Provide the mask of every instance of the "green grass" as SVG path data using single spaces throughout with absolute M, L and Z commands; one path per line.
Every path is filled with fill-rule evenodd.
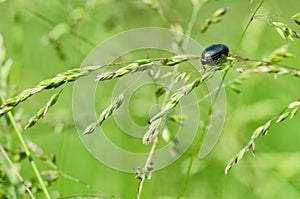
M 169 166 L 153 173 L 152 179 L 144 182 L 141 198 L 146 199 L 151 198 L 166 199 L 177 198 L 180 188 L 185 187 L 182 198 L 300 198 L 299 136 L 299 114 L 292 120 L 288 120 L 270 127 L 269 134 L 256 140 L 256 158 L 247 153 L 239 163 L 233 167 L 228 175 L 224 175 L 224 169 L 232 157 L 246 145 L 254 130 L 278 114 L 291 102 L 300 99 L 299 78 L 289 75 L 279 76 L 274 80 L 274 74 L 261 73 L 253 75 L 236 87 L 242 92 L 238 94 L 228 87 L 226 89 L 226 102 L 227 108 L 225 125 L 218 141 L 212 152 L 203 159 L 194 158 L 186 184 L 182 185 L 182 181 L 187 178 L 187 169 L 195 144 L 175 162 Z M 124 1 L 118 0 L 98 1 L 96 5 L 86 8 L 85 1 L 43 1 L 39 0 L 29 1 L 16 0 L 0 3 L 0 33 L 3 35 L 8 58 L 13 59 L 9 88 L 4 89 L 10 96 L 14 96 L 23 90 L 32 87 L 42 80 L 50 78 L 67 70 L 79 67 L 92 49 L 99 43 L 117 33 L 135 28 L 152 26 L 168 28 L 172 24 L 180 23 L 185 33 L 193 8 L 191 1 L 159 1 L 167 19 L 170 24 L 166 24 L 155 9 L 150 8 L 141 1 Z M 68 84 L 64 90 L 57 103 L 51 108 L 45 118 L 32 127 L 24 131 L 22 135 L 42 148 L 45 155 L 55 154 L 57 166 L 64 172 L 89 185 L 91 189 L 83 184 L 61 177 L 47 187 L 53 198 L 61 198 L 73 195 L 96 195 L 111 198 L 136 198 L 139 180 L 135 178 L 135 174 L 121 172 L 108 167 L 96 160 L 86 149 L 79 138 L 72 116 L 72 84 Z M 282 39 L 273 27 L 264 20 L 254 19 L 238 47 L 238 42 L 253 11 L 260 1 L 254 0 L 252 4 L 247 1 L 211 1 L 201 8 L 190 36 L 205 47 L 213 43 L 225 43 L 235 55 L 260 60 L 270 55 L 272 51 L 285 44 L 290 45 L 289 52 L 295 53 L 295 57 L 283 60 L 282 64 L 299 68 L 300 39 L 293 41 Z M 284 2 L 276 1 L 265 1 L 257 14 L 270 19 L 287 24 L 290 28 L 300 33 L 300 27 L 289 18 L 299 11 L 298 1 L 289 0 Z M 148 117 L 146 108 L 155 102 L 154 87 L 146 86 L 137 90 L 130 102 L 131 115 L 138 124 L 146 126 Z M 111 117 L 103 123 L 103 129 L 117 133 L 107 135 L 117 145 L 128 150 L 148 152 L 151 147 L 142 145 L 142 141 L 125 135 L 116 125 Z M 32 97 L 14 110 L 15 115 L 21 114 L 15 119 L 24 126 L 30 117 L 38 111 L 55 91 L 50 90 Z M 115 81 L 110 79 L 97 87 L 96 113 L 100 114 L 111 102 L 110 98 Z M 7 124 L 6 117 L 0 117 L 0 144 L 8 148 L 18 150 L 21 145 L 13 131 Z M 171 57 L 170 53 L 147 49 L 125 55 L 118 60 L 134 62 L 139 59 L 159 57 Z M 200 33 L 200 28 L 215 10 L 228 6 L 229 10 L 220 23 L 211 25 L 205 33 Z M 61 21 L 72 25 L 70 31 L 65 33 L 53 43 L 45 44 L 45 37 Z M 9 153 L 13 162 L 20 166 L 20 173 L 26 181 L 36 177 L 26 159 L 20 160 L 13 154 Z M 0 198 L 13 198 L 2 191 L 18 187 L 21 183 L 13 184 L 8 180 L 0 182 Z M 75 23 L 70 13 L 78 8 L 83 9 L 84 16 Z M 5 176 L 6 169 L 11 167 L 0 154 L 1 176 Z M 39 170 L 49 169 L 45 162 L 33 156 Z M 208 111 L 209 102 L 205 101 L 200 105 L 204 119 Z M 238 73 L 231 69 L 225 81 L 229 81 L 237 77 Z M 206 88 L 202 86 L 194 90 L 201 96 L 207 94 Z M 179 71 L 192 70 L 189 65 L 179 64 Z M 177 124 L 168 121 L 169 129 L 174 131 L 179 128 Z M 35 198 L 46 198 L 42 192 L 38 191 Z M 242 61 L 235 67 L 247 67 Z M 160 140 L 158 148 L 165 146 L 164 142 Z M 198 77 L 194 73 L 191 81 Z M 32 186 L 39 187 L 36 181 Z M 145 165 L 131 165 L 136 167 Z M 62 60 L 61 53 L 65 56 Z

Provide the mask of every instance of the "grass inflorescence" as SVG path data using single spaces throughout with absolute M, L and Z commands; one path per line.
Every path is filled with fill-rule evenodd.
M 225 174 L 226 174 L 230 171 L 234 164 L 237 164 L 244 156 L 248 151 L 251 151 L 254 156 L 255 152 L 255 141 L 260 137 L 265 136 L 268 132 L 272 124 L 280 123 L 288 118 L 293 119 L 296 114 L 298 111 L 300 107 L 300 101 L 294 101 L 289 104 L 280 114 L 267 121 L 266 123 L 254 130 L 250 139 L 246 146 L 233 157 L 227 165 L 225 169 Z
M 13 153 L 28 159 L 38 181 L 37 187 L 44 192 L 47 199 L 51 198 L 47 187 L 60 177 L 82 184 L 88 188 L 92 187 L 65 173 L 56 165 L 55 156 L 46 156 L 41 148 L 32 142 L 25 140 L 13 114 L 13 110 L 21 103 L 28 100 L 33 96 L 46 90 L 58 90 L 48 100 L 44 106 L 40 108 L 36 114 L 29 119 L 25 125 L 25 129 L 32 127 L 40 120 L 46 116 L 50 109 L 56 104 L 66 85 L 99 70 L 107 67 L 107 70 L 96 77 L 95 81 L 100 82 L 115 79 L 138 72 L 149 71 L 155 82 L 164 76 L 152 74 L 155 67 L 164 66 L 172 67 L 173 71 L 165 75 L 173 76 L 170 85 L 156 85 L 157 89 L 154 94 L 158 103 L 160 97 L 164 96 L 161 107 L 156 114 L 149 119 L 148 127 L 141 140 L 146 145 L 151 145 L 147 160 L 143 168 L 133 169 L 136 176 L 139 180 L 137 198 L 140 199 L 145 179 L 150 179 L 154 168 L 153 156 L 160 138 L 167 126 L 167 118 L 173 118 L 168 114 L 179 105 L 181 100 L 214 76 L 217 70 L 225 73 L 220 86 L 216 91 L 217 94 L 221 87 L 229 86 L 238 93 L 242 92 L 237 87 L 245 80 L 257 74 L 271 74 L 275 76 L 287 75 L 300 77 L 300 69 L 282 64 L 283 59 L 297 57 L 289 51 L 287 45 L 278 48 L 267 57 L 260 59 L 254 59 L 236 55 L 236 48 L 228 57 L 224 57 L 223 61 L 210 68 L 195 78 L 191 78 L 191 73 L 181 72 L 177 69 L 181 64 L 190 60 L 199 59 L 200 55 L 178 55 L 170 57 L 139 59 L 124 63 L 111 63 L 103 65 L 74 68 L 58 74 L 52 78 L 41 81 L 34 87 L 22 91 L 16 96 L 9 98 L 8 85 L 12 61 L 6 58 L 3 49 L 3 40 L 0 36 L 1 92 L 0 116 L 7 116 L 8 126 L 15 130 L 22 147 L 19 151 L 11 150 L 0 145 L 1 151 L 5 156 L 10 165 L 14 168 L 13 162 L 5 153 Z M 289 118 L 293 119 L 300 107 L 300 100 L 291 103 L 279 114 L 275 116 L 254 130 L 248 142 L 229 162 L 225 169 L 226 174 L 250 151 L 255 155 L 255 142 L 261 137 L 265 136 L 273 125 Z M 171 24 L 163 3 L 158 1 L 145 0 L 144 3 L 155 10 L 164 22 L 180 33 L 174 40 L 177 48 L 181 51 L 186 43 L 181 34 L 185 33 L 189 37 L 193 35 L 193 30 L 197 23 L 200 7 L 207 4 L 210 0 L 192 0 L 193 10 L 185 31 L 180 24 Z M 83 133 L 87 136 L 91 134 L 119 109 L 124 100 L 126 94 L 122 93 L 98 115 L 97 120 L 87 126 Z M 299 33 L 289 24 L 268 18 L 265 21 L 278 32 L 283 39 L 293 41 L 300 38 Z M 54 44 L 58 53 L 61 58 L 65 57 L 58 40 L 62 35 L 72 32 L 68 24 L 61 23 L 55 26 L 48 35 L 49 42 Z M 229 6 L 217 10 L 208 17 L 203 25 L 199 24 L 200 32 L 204 33 L 211 28 L 211 25 L 223 22 L 223 17 L 229 10 Z M 236 47 L 240 46 L 246 32 L 253 21 L 260 18 L 257 13 L 265 1 L 261 0 L 253 11 Z M 193 151 L 178 197 L 179 199 L 184 192 L 188 182 L 193 162 L 197 152 Z M 222 84 L 229 70 L 238 72 L 237 78 L 230 81 L 226 84 Z M 41 160 L 51 168 L 40 172 L 35 162 L 34 158 Z M 31 190 L 16 168 L 15 172 L 28 193 L 32 195 Z M 287 19 L 300 26 L 300 14 L 296 13 Z M 179 80 L 185 82 L 180 88 L 176 88 L 172 94 L 171 91 Z M 184 125 L 183 115 L 173 120 L 178 124 Z M 201 133 L 205 134 L 210 127 L 204 121 Z M 196 150 L 201 148 L 201 140 L 197 144 Z M 210 111 L 206 117 L 208 121 L 211 117 Z M 209 110 L 213 107 L 214 100 L 209 106 Z M 238 62 L 242 67 L 234 65 Z M 82 20 L 79 16 L 78 21 Z M 5 96 L 6 100 L 1 96 Z
M 96 122 L 92 123 L 91 125 L 86 128 L 83 134 L 85 135 L 93 133 L 98 126 L 101 126 L 102 123 L 118 109 L 122 104 L 124 100 L 124 94 L 121 94 L 121 95 L 117 97 L 113 103 L 109 105 L 106 109 L 103 110 Z
M 161 111 L 159 112 L 150 119 L 149 123 L 149 127 L 143 138 L 143 142 L 144 144 L 148 144 L 154 140 L 157 136 L 160 131 L 161 133 L 161 129 L 163 122 L 163 121 L 168 112 L 174 108 L 183 97 L 187 95 L 201 84 L 213 76 L 215 72 L 215 70 L 213 70 L 206 73 L 202 76 L 198 78 L 191 83 L 180 88 L 172 94 L 170 98 L 167 102 L 166 105 L 162 107 Z
M 36 124 L 38 120 L 42 119 L 47 113 L 50 107 L 54 105 L 57 101 L 59 96 L 62 92 L 63 91 L 62 89 L 57 93 L 56 93 L 53 95 L 51 97 L 44 107 L 43 107 L 39 110 L 37 114 L 30 118 L 26 125 L 25 124 L 25 129 L 29 128 Z
M 89 75 L 92 72 L 108 66 L 119 65 L 115 63 L 113 64 L 94 66 L 88 66 L 80 68 L 72 69 L 65 72 L 61 73 L 50 79 L 45 80 L 41 81 L 38 85 L 32 88 L 26 89 L 20 93 L 16 96 L 8 99 L 0 106 L 0 116 L 2 116 L 16 107 L 20 103 L 27 100 L 27 99 L 36 94 L 45 90 L 55 89 L 70 82 L 75 82 L 78 78 Z M 154 65 L 172 66 L 191 60 L 199 58 L 199 56 L 193 55 L 181 55 L 168 58 L 152 59 L 148 59 L 138 60 L 123 67 L 115 71 L 110 72 L 106 72 L 97 76 L 96 81 L 101 81 L 118 78 L 123 76 L 127 74 L 145 70 Z M 48 108 L 54 104 L 61 92 L 52 96 L 49 100 L 46 106 L 39 111 L 36 116 L 30 119 L 26 127 L 27 128 L 34 124 L 40 119 L 45 116 L 48 111 Z

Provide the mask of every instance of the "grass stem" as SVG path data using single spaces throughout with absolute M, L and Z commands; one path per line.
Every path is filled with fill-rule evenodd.
M 47 199 L 51 199 L 51 197 L 42 178 L 37 166 L 33 159 L 33 158 L 28 146 L 27 145 L 23 136 L 21 130 L 18 126 L 16 122 L 12 113 L 8 111 L 7 116 L 8 118 L 20 142 L 20 143 L 23 148 L 27 158 L 28 159 L 31 166 L 37 179 L 46 198 Z M 1 103 L 4 103 L 5 101 L 1 93 L 0 94 L 0 99 Z

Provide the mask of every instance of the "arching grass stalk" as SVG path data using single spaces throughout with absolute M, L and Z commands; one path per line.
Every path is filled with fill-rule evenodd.
M 11 110 L 20 103 L 26 100 L 32 96 L 44 90 L 51 89 L 55 89 L 69 82 L 72 82 L 83 76 L 87 75 L 91 72 L 99 69 L 105 66 L 88 66 L 90 67 L 78 68 L 69 70 L 63 73 L 61 73 L 50 79 L 45 80 L 41 81 L 38 85 L 33 88 L 30 88 L 22 91 L 21 93 L 14 97 L 10 98 L 5 101 L 3 99 L 3 103 L 0 107 L 0 116 L 4 115 L 5 114 Z
M 110 66 L 121 65 L 125 63 L 114 63 L 110 64 L 95 66 L 87 66 L 82 68 L 78 68 L 72 69 L 62 73 L 58 74 L 53 78 L 41 81 L 37 86 L 24 90 L 16 96 L 8 99 L 5 102 L 4 99 L 0 108 L 0 117 L 10 111 L 20 103 L 26 100 L 32 96 L 36 94 L 45 90 L 54 89 L 71 82 L 75 81 L 79 78 L 89 75 L 91 72 L 96 71 L 102 68 Z M 172 57 L 168 58 L 150 59 L 137 60 L 134 62 L 129 62 L 129 64 L 115 71 L 110 72 L 106 72 L 102 74 L 97 77 L 97 81 L 102 81 L 116 78 L 121 77 L 127 74 L 145 70 L 154 65 L 173 66 L 186 61 L 194 59 L 199 59 L 199 56 L 193 55 L 181 55 Z
M 27 158 L 28 159 L 31 166 L 40 185 L 42 190 L 44 193 L 46 199 L 51 199 L 51 197 L 42 178 L 37 166 L 36 165 L 34 161 L 31 153 L 25 141 L 21 131 L 17 125 L 13 115 L 11 112 L 8 112 L 7 115 L 8 119 L 17 135 L 18 138 L 23 148 Z M 4 99 L 1 93 L 0 94 L 0 99 L 1 103 L 4 103 Z
M 92 72 L 100 69 L 104 67 L 125 64 L 123 63 L 116 63 L 112 64 L 95 66 L 89 66 L 81 68 L 75 68 L 59 74 L 54 77 L 53 78 L 41 81 L 37 86 L 24 90 L 20 94 L 5 101 L 1 95 L 0 117 L 7 114 L 11 121 L 23 148 L 38 179 L 45 194 L 47 199 L 51 198 L 44 184 L 36 165 L 33 160 L 29 149 L 25 142 L 20 130 L 17 126 L 12 114 L 10 111 L 22 102 L 34 95 L 45 90 L 51 89 L 55 89 L 70 82 L 76 81 L 79 78 L 88 75 Z M 195 55 L 181 55 L 168 58 L 148 59 L 138 60 L 134 62 L 130 62 L 125 66 L 117 70 L 100 74 L 96 80 L 101 81 L 118 78 L 130 73 L 133 73 L 146 70 L 154 66 L 173 66 L 177 67 L 178 64 L 194 59 L 199 59 L 199 56 Z M 196 87 L 208 77 L 203 77 L 195 81 L 183 90 L 179 90 L 176 96 L 171 97 L 172 101 L 167 103 L 168 108 L 173 108 L 183 96 L 188 94 L 195 86 Z M 58 92 L 51 97 L 46 106 L 40 109 L 39 113 L 30 120 L 27 127 L 29 127 L 36 122 L 46 114 L 48 110 L 56 101 L 61 92 Z M 110 116 L 112 110 L 116 108 L 119 104 L 117 100 L 116 107 L 113 106 L 106 110 L 95 125 L 96 126 Z M 151 154 L 153 154 L 156 146 L 154 143 Z M 152 159 L 152 155 L 150 155 L 147 162 L 148 162 Z M 144 181 L 142 181 L 141 186 L 142 187 Z M 192 89 L 190 91 L 186 88 Z

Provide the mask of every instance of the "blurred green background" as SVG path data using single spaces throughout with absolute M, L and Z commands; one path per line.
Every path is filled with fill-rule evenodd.
M 3 35 L 8 57 L 14 60 L 10 82 L 9 95 L 14 95 L 26 88 L 34 86 L 40 81 L 54 76 L 58 73 L 80 66 L 84 59 L 97 44 L 117 33 L 139 27 L 161 27 L 168 28 L 173 24 L 180 24 L 185 32 L 193 9 L 191 0 L 181 1 L 169 0 L 159 1 L 168 22 L 164 21 L 155 9 L 149 7 L 141 0 L 55 0 L 51 1 L 33 0 L 8 0 L 0 3 L 0 33 Z M 203 159 L 195 159 L 192 166 L 191 174 L 182 198 L 265 198 L 300 198 L 300 152 L 299 115 L 292 119 L 271 127 L 269 134 L 256 142 L 257 153 L 255 158 L 247 154 L 238 165 L 237 164 L 227 176 L 223 172 L 229 160 L 246 144 L 254 129 L 278 113 L 291 102 L 300 98 L 300 80 L 290 76 L 281 76 L 275 79 L 273 75 L 261 74 L 252 77 L 239 86 L 242 93 L 238 94 L 226 87 L 227 103 L 226 122 L 219 141 L 211 153 Z M 59 101 L 42 121 L 32 128 L 24 131 L 24 135 L 43 149 L 45 154 L 55 154 L 57 165 L 66 173 L 73 176 L 90 185 L 92 189 L 64 178 L 60 178 L 49 187 L 50 193 L 56 197 L 87 194 L 120 198 L 135 198 L 139 181 L 135 177 L 134 173 L 123 173 L 104 166 L 88 153 L 79 139 L 72 117 L 72 85 L 70 84 L 65 90 Z M 284 40 L 277 34 L 276 30 L 267 23 L 266 18 L 286 23 L 299 33 L 300 28 L 288 18 L 299 11 L 299 2 L 294 0 L 280 1 L 265 1 L 257 15 L 264 16 L 263 19 L 254 19 L 238 47 L 238 42 L 253 11 L 259 2 L 255 0 L 251 3 L 248 1 L 220 0 L 207 3 L 200 10 L 191 37 L 205 46 L 215 43 L 223 43 L 229 46 L 237 55 L 259 59 L 266 57 L 275 49 L 285 44 L 290 44 L 290 51 L 296 55 L 293 59 L 285 60 L 284 64 L 299 68 L 300 62 L 300 49 L 299 40 L 291 41 Z M 167 199 L 176 198 L 185 175 L 191 152 L 187 151 L 178 161 L 168 167 L 153 173 L 152 180 L 146 180 L 141 198 L 149 198 Z M 19 121 L 23 124 L 45 104 L 53 91 L 48 91 L 37 95 L 18 106 Z M 222 22 L 211 26 L 206 33 L 200 33 L 200 27 L 216 9 L 229 6 L 229 12 L 222 18 Z M 21 161 L 21 173 L 25 179 L 34 176 L 27 161 Z M 9 132 L 0 132 L 1 144 L 5 146 L 11 142 L 6 138 Z M 110 95 L 111 89 L 108 82 L 104 84 L 101 96 Z M 100 111 L 109 104 L 109 97 L 96 104 Z M 148 54 L 143 52 L 132 55 L 130 59 L 134 60 L 144 58 Z M 146 105 L 156 100 L 147 95 L 143 100 Z M 12 145 L 17 148 L 19 144 L 16 136 L 12 134 Z M 42 161 L 36 160 L 41 171 L 47 168 Z M 114 122 L 108 121 L 106 128 L 115 129 Z M 44 198 L 43 193 L 38 193 L 37 198 Z M 234 73 L 229 75 L 228 80 L 233 77 Z M 161 55 L 157 52 L 150 55 Z M 141 95 L 145 95 L 141 90 Z

